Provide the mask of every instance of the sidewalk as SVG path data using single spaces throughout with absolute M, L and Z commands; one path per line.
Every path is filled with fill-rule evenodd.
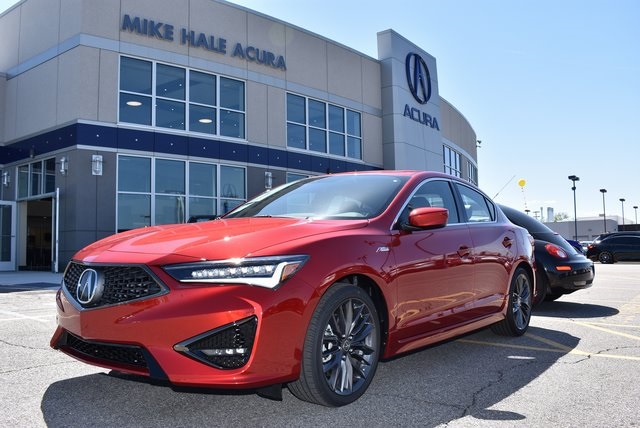
M 0 272 L 0 289 L 5 288 L 12 288 L 10 289 L 21 288 L 29 289 L 38 288 L 56 288 L 60 286 L 63 275 L 62 273 L 41 272 L 33 271 L 18 271 L 16 272 Z

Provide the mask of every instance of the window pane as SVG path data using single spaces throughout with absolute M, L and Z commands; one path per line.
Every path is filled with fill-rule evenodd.
M 321 128 L 326 128 L 326 122 L 325 103 L 313 100 L 309 100 L 309 125 Z
M 360 159 L 362 158 L 361 145 L 361 139 L 349 136 L 347 139 L 347 156 L 351 158 Z
M 191 131 L 212 134 L 216 134 L 216 109 L 192 104 L 189 108 L 189 130 Z
M 330 153 L 335 155 L 344 156 L 345 150 L 344 135 L 331 132 L 329 135 Z
M 236 112 L 225 110 L 220 110 L 220 135 L 225 136 L 239 138 L 245 138 L 244 125 L 244 114 Z
M 221 213 L 223 214 L 228 212 L 235 208 L 243 203 L 243 201 L 235 200 L 228 200 L 225 199 L 221 200 Z
M 315 151 L 326 152 L 326 132 L 318 129 L 310 128 L 309 131 L 309 149 Z
M 244 111 L 244 82 L 221 77 L 220 80 L 220 106 L 231 109 Z
M 52 158 L 45 160 L 45 193 L 50 193 L 55 191 L 55 158 Z
M 189 192 L 191 195 L 206 196 L 216 196 L 215 192 L 216 188 L 216 166 L 211 164 L 195 163 L 193 162 L 189 164 Z
M 29 165 L 23 165 L 18 168 L 18 197 L 20 198 L 29 197 L 28 191 L 29 175 Z
M 347 110 L 347 133 L 350 135 L 361 136 L 360 113 L 351 110 Z
M 150 195 L 128 194 L 118 194 L 118 232 L 120 232 L 136 228 L 147 226 L 151 225 Z
M 120 100 L 119 111 L 120 115 L 119 120 L 123 122 L 133 123 L 145 125 L 151 125 L 151 97 L 140 96 L 124 93 L 120 93 Z
M 306 124 L 305 105 L 305 98 L 291 94 L 287 94 L 287 121 L 294 122 L 302 124 Z
M 236 198 L 245 199 L 245 172 L 244 168 L 225 166 L 221 166 L 221 173 L 220 177 L 221 183 L 221 196 L 227 198 Z
M 42 178 L 43 174 L 42 167 L 42 162 L 31 163 L 31 196 L 38 195 L 42 193 Z
M 120 156 L 118 160 L 118 191 L 145 192 L 151 192 L 151 162 L 150 158 L 124 156 Z
M 329 130 L 339 132 L 344 132 L 344 109 L 333 105 L 329 105 Z
M 287 146 L 302 149 L 306 149 L 306 144 L 305 127 L 300 125 L 296 125 L 289 123 L 287 125 Z
M 216 210 L 216 199 L 212 198 L 208 198 L 191 197 L 189 200 L 189 212 L 191 217 L 196 216 L 213 215 L 217 215 Z
M 286 182 L 288 183 L 296 181 L 302 179 L 310 177 L 307 175 L 292 173 L 287 173 L 286 178 Z
M 120 89 L 122 90 L 146 94 L 152 94 L 152 62 L 125 57 L 121 57 L 120 70 Z
M 156 102 L 156 126 L 167 128 L 185 130 L 185 107 L 184 103 L 157 99 Z
M 181 194 L 185 194 L 185 163 L 181 161 L 157 159 L 155 165 L 155 192 L 158 193 Z
M 156 96 L 176 99 L 181 100 L 185 100 L 185 69 L 161 64 L 157 64 L 156 73 Z
M 162 195 L 156 196 L 155 203 L 155 224 L 166 224 L 185 223 L 185 196 L 167 196 Z
M 190 101 L 203 104 L 216 105 L 216 77 L 208 74 L 192 71 L 190 71 Z

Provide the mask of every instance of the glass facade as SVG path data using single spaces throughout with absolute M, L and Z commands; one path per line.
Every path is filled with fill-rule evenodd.
M 447 146 L 443 146 L 444 168 L 444 172 L 451 175 L 458 177 L 462 177 L 461 170 L 461 155 L 457 152 L 451 148 Z
M 145 60 L 122 56 L 120 62 L 119 122 L 177 130 L 242 139 L 246 139 L 245 83 L 242 81 L 189 69 Z
M 17 171 L 17 178 L 18 182 L 17 189 L 17 199 L 21 199 L 34 197 L 55 192 L 55 157 L 18 166 Z
M 287 104 L 286 108 L 287 116 L 287 146 L 291 148 L 306 150 L 313 152 L 324 153 L 337 156 L 360 160 L 362 159 L 362 144 L 361 113 L 328 103 L 287 92 Z
M 140 227 L 163 224 L 183 223 L 187 221 L 193 221 L 199 217 L 213 217 L 223 214 L 241 204 L 247 199 L 246 190 L 246 169 L 241 167 L 200 162 L 127 155 L 119 155 L 118 160 L 117 232 Z

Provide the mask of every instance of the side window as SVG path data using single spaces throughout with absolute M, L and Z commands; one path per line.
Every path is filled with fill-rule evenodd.
M 408 223 L 409 214 L 414 208 L 431 207 L 447 208 L 449 214 L 448 219 L 448 224 L 459 223 L 458 215 L 454 197 L 449 182 L 442 180 L 431 180 L 421 185 L 406 204 L 398 221 L 402 224 Z
M 487 199 L 480 193 L 469 187 L 456 183 L 456 185 L 461 195 L 463 206 L 468 222 L 473 223 L 494 221 L 496 217 L 495 212 L 495 207 L 492 202 Z

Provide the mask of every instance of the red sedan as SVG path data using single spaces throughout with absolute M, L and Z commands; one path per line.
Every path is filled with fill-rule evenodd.
M 219 219 L 208 222 L 150 227 L 122 233 L 99 241 L 79 251 L 66 268 L 63 284 L 57 295 L 58 326 L 50 345 L 84 362 L 127 373 L 163 379 L 175 385 L 253 389 L 278 398 L 284 383 L 298 398 L 332 407 L 351 403 L 365 392 L 375 373 L 378 361 L 490 325 L 497 334 L 520 336 L 528 328 L 535 291 L 532 240 L 525 230 L 512 224 L 488 197 L 468 183 L 442 173 L 406 171 L 379 171 L 314 177 L 281 186 L 252 200 Z

